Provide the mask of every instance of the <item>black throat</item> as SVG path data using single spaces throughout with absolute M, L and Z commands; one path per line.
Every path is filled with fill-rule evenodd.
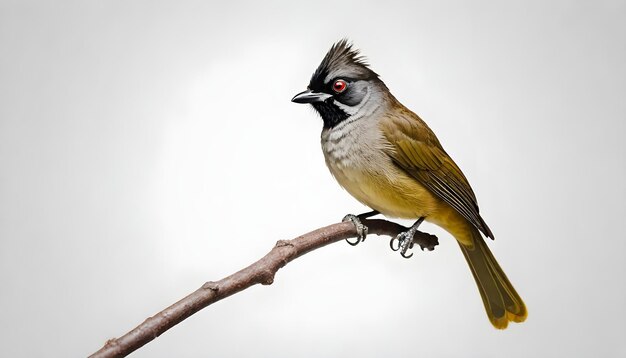
M 330 129 L 334 127 L 349 117 L 350 116 L 335 104 L 333 99 L 330 99 L 324 102 L 315 103 L 311 103 L 315 109 L 320 115 L 324 123 L 324 129 Z

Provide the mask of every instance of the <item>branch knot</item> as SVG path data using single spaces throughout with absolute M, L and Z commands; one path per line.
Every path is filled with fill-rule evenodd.
M 219 287 L 218 283 L 211 281 L 207 281 L 202 287 L 202 289 L 207 290 L 207 289 L 212 291 L 216 293 L 219 291 Z
M 290 241 L 292 240 L 278 240 L 275 245 L 275 247 L 281 247 L 288 246 L 292 247 L 295 245 Z

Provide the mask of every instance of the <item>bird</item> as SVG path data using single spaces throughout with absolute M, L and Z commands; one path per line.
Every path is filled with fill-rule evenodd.
M 491 324 L 498 329 L 506 329 L 509 322 L 523 322 L 527 317 L 526 305 L 509 280 L 482 237 L 494 239 L 494 234 L 480 214 L 475 194 L 466 177 L 444 148 L 434 133 L 420 117 L 397 100 L 377 73 L 373 71 L 367 61 L 347 38 L 333 44 L 313 74 L 306 89 L 293 97 L 292 102 L 311 105 L 322 119 L 321 145 L 327 167 L 338 183 L 356 199 L 374 210 L 360 215 L 347 215 L 343 221 L 353 221 L 359 235 L 353 246 L 366 239 L 367 229 L 361 220 L 379 214 L 389 217 L 417 220 L 408 230 L 391 239 L 392 249 L 398 250 L 406 257 L 416 231 L 424 220 L 441 227 L 455 238 L 470 268 Z

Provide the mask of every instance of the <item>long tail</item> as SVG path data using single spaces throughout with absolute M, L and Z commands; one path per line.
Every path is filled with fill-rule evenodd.
M 505 329 L 508 325 L 508 321 L 519 322 L 523 322 L 527 316 L 527 310 L 523 301 L 512 285 L 499 265 L 479 232 L 472 227 L 473 247 L 466 246 L 460 243 L 459 244 L 475 279 L 489 319 L 494 326 L 499 329 Z

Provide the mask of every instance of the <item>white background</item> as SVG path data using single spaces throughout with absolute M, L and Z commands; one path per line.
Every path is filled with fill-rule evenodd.
M 321 121 L 312 109 L 289 102 L 305 85 L 331 44 L 346 35 L 355 42 L 398 99 L 425 119 L 473 184 L 484 216 L 498 238 L 490 247 L 529 306 L 528 321 L 497 332 L 488 322 L 469 270 L 453 239 L 435 226 L 423 226 L 440 237 L 440 247 L 405 260 L 388 249 L 388 238 L 373 237 L 355 249 L 342 242 L 312 253 L 280 270 L 272 287 L 258 286 L 209 307 L 136 352 L 135 357 L 351 357 L 556 357 L 625 356 L 624 331 L 626 179 L 626 5 L 625 1 L 411 2 L 334 2 L 310 1 L 300 3 L 107 1 L 44 2 L 0 1 L 0 356 L 85 356 L 208 281 L 222 278 L 263 256 L 276 242 L 340 220 L 344 214 L 367 211 L 336 184 L 325 167 L 319 143 Z

